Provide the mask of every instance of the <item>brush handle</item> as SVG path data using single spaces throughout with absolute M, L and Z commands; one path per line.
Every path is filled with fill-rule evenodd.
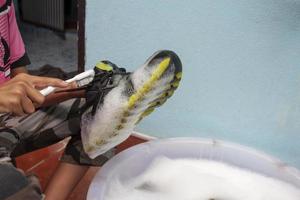
M 54 92 L 55 88 L 56 87 L 49 86 L 41 90 L 40 89 L 40 93 L 44 96 L 48 96 L 50 93 Z
M 70 83 L 74 81 L 80 81 L 90 77 L 94 77 L 95 73 L 96 72 L 92 69 L 90 70 L 88 70 L 77 75 L 72 78 L 65 81 L 65 82 Z
M 63 92 L 59 93 L 53 93 L 46 97 L 45 101 L 44 102 L 40 107 L 50 106 L 70 99 L 79 98 L 84 98 L 85 96 L 85 90 L 80 90 L 82 91 Z
M 95 73 L 93 69 L 89 70 L 88 70 L 77 75 L 72 78 L 65 81 L 65 82 L 70 83 L 75 81 L 78 82 L 83 81 L 89 78 L 94 77 Z M 40 92 L 43 96 L 47 96 L 52 93 L 53 93 L 56 88 L 51 86 L 49 86 L 47 87 L 42 90 L 40 90 Z

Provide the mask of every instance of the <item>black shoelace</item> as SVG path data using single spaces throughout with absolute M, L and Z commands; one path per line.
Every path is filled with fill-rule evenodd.
M 114 83 L 113 78 L 113 76 L 118 75 L 127 75 L 131 74 L 124 71 L 126 70 L 119 72 L 115 72 L 111 71 L 100 74 L 95 75 L 95 76 L 92 82 L 91 82 L 82 88 L 86 90 L 86 103 L 81 107 L 79 111 L 80 113 L 81 114 L 91 107 L 92 107 L 91 115 L 94 116 L 98 108 L 99 102 L 100 104 L 103 100 L 104 95 L 108 92 L 107 91 L 112 89 L 117 86 L 120 82 Z

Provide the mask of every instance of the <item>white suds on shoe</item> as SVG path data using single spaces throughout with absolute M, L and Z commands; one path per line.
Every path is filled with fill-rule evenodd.
M 84 147 L 93 146 L 107 146 L 109 143 L 101 144 L 101 140 L 109 140 L 109 134 L 113 133 L 115 128 L 120 121 L 120 117 L 123 113 L 123 106 L 127 101 L 127 97 L 122 93 L 125 89 L 124 79 L 120 84 L 109 92 L 105 97 L 103 103 L 99 108 L 93 118 L 89 115 L 83 115 L 81 125 L 81 130 L 82 140 Z M 96 156 L 90 155 L 96 158 Z M 112 145 L 109 149 L 113 147 Z
M 128 82 L 125 78 L 121 79 L 117 87 L 113 88 L 104 98 L 103 104 L 98 109 L 95 116 L 91 117 L 88 113 L 82 116 L 81 127 L 81 133 L 83 145 L 86 152 L 92 159 L 116 146 L 128 138 L 140 116 L 149 106 L 152 102 L 164 93 L 169 83 L 173 80 L 174 76 L 175 67 L 173 66 L 168 68 L 166 72 L 151 86 L 151 90 L 147 93 L 143 95 L 143 99 L 137 101 L 134 108 L 128 110 L 128 101 L 129 97 L 126 92 Z M 131 74 L 131 81 L 136 92 L 151 78 L 153 71 L 157 67 L 144 65 Z M 125 111 L 127 111 L 131 114 L 125 118 L 126 122 L 121 122 Z M 160 59 L 156 62 L 159 63 Z
M 160 157 L 155 160 L 143 173 L 136 177 L 126 181 L 115 178 L 107 183 L 107 190 L 104 199 L 107 200 L 193 200 L 300 200 L 300 189 L 285 182 L 268 177 L 243 169 L 228 165 L 220 162 L 204 160 L 188 159 L 178 159 L 172 160 L 164 157 Z

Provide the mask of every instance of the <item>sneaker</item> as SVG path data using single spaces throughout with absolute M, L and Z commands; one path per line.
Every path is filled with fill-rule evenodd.
M 157 107 L 161 106 L 167 99 L 173 95 L 174 91 L 178 88 L 182 73 L 182 67 L 180 59 L 174 52 L 165 50 L 157 52 L 148 59 L 145 64 L 133 72 L 129 73 L 113 64 L 107 61 L 101 62 L 97 65 L 95 79 L 87 90 L 87 103 L 82 115 L 81 126 L 81 133 L 84 150 L 91 158 L 95 158 L 121 143 L 129 137 L 137 123 L 152 112 Z

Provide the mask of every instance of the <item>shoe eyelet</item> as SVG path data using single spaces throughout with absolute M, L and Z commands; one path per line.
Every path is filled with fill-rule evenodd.
M 108 85 L 113 85 L 113 81 L 114 82 L 112 78 L 110 78 L 108 83 L 110 84 Z

